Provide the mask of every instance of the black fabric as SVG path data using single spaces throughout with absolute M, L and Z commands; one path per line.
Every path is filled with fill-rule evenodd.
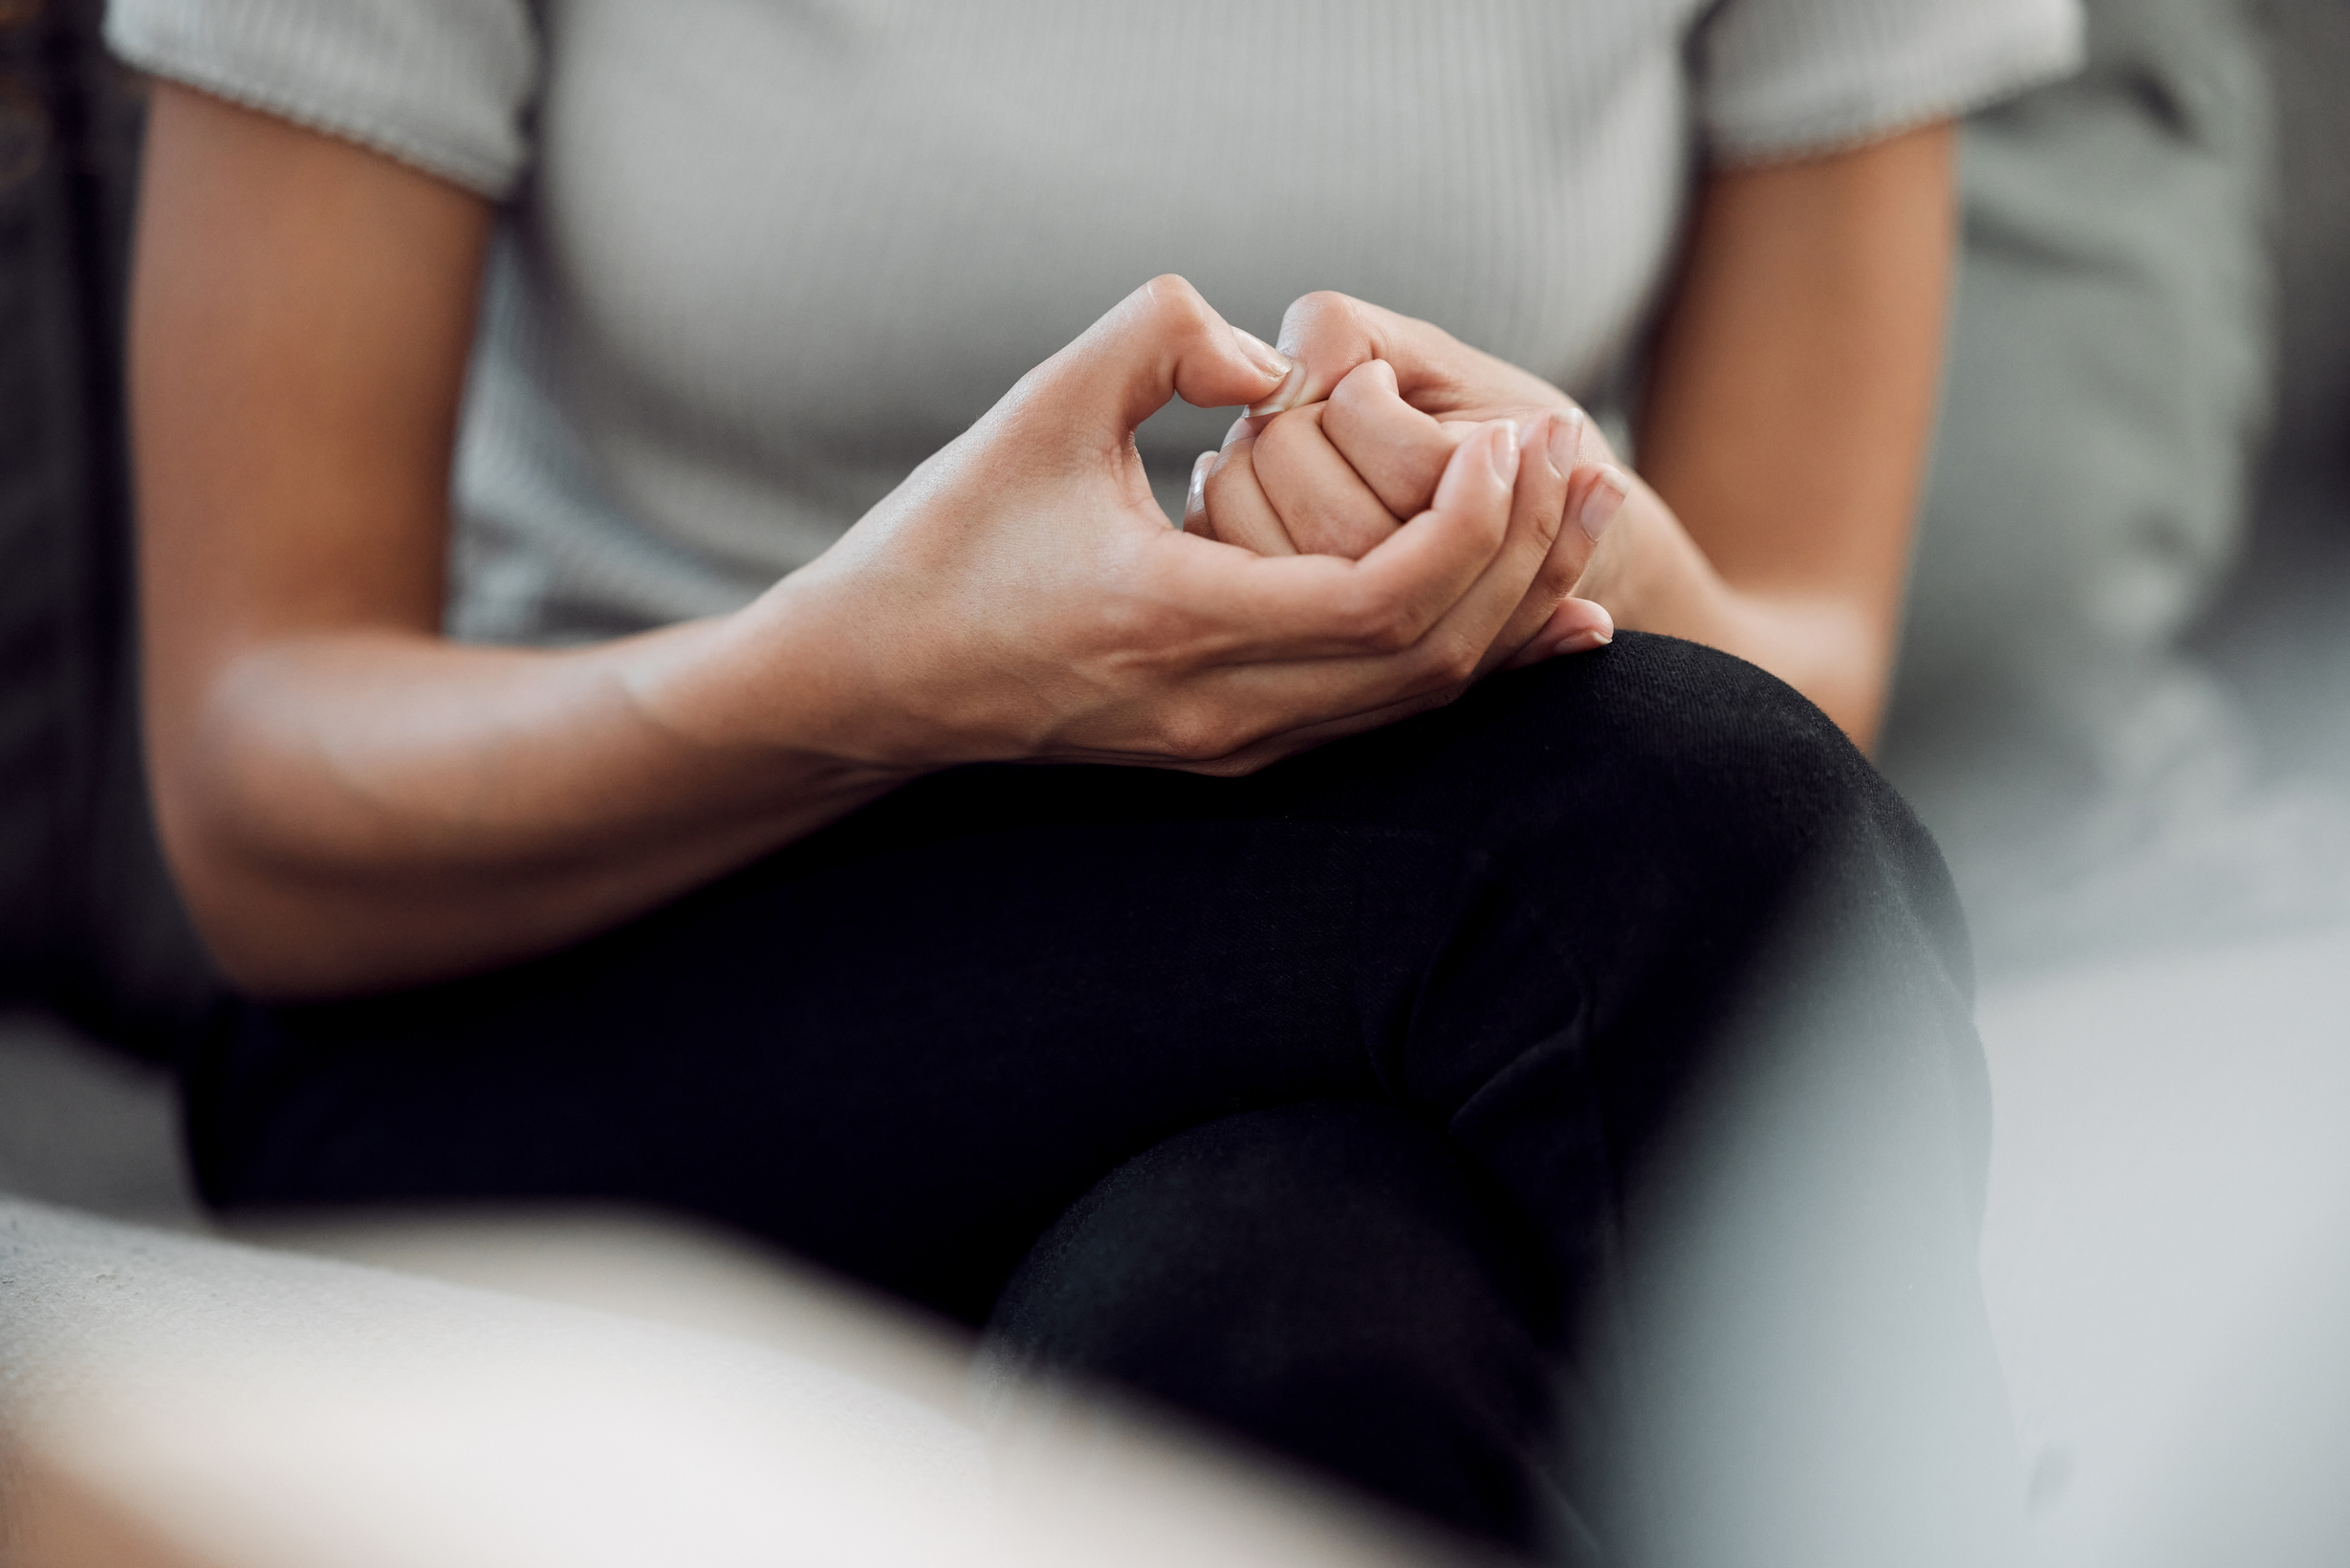
M 1528 1398 L 1599 1412 L 1589 1430 L 1552 1408 L 1508 1418 L 1556 1427 L 1549 1455 L 1495 1438 L 1488 1465 L 1528 1471 L 1495 1496 L 1530 1496 L 1561 1475 L 1580 1517 L 1619 1560 L 1689 1560 L 1717 1535 L 1748 1562 L 1827 1561 L 1852 1540 L 1901 1562 L 1980 1560 L 2004 1421 L 1971 1261 L 1988 1143 L 1988 1082 L 1970 1025 L 1965 931 L 1937 854 L 1906 810 L 1822 714 L 1753 667 L 1684 642 L 1626 634 L 1609 650 L 1491 680 L 1454 706 L 1233 781 L 1112 768 L 970 768 L 930 777 L 663 911 L 564 953 L 479 978 L 368 1001 L 242 1013 L 190 1070 L 192 1140 L 206 1194 L 224 1205 L 514 1196 L 628 1197 L 716 1216 L 976 1325 L 1040 1237 L 1112 1171 L 1167 1141 L 1240 1114 L 1330 1100 L 1386 1107 L 1443 1141 L 1499 1202 L 1534 1288 L 1492 1284 L 1561 1373 Z M 1296 1349 L 1227 1293 L 1243 1320 L 1200 1332 L 1257 1338 L 1270 1364 Z M 1520 1536 L 1524 1509 L 1505 1500 L 1470 1526 Z M 1403 1227 L 1452 1202 L 1419 1186 Z M 1457 1430 L 1497 1429 L 1465 1405 Z
M 204 1018 L 218 988 L 165 873 L 148 813 L 138 731 L 127 471 L 120 372 L 129 233 L 142 114 L 137 87 L 108 58 L 99 36 L 100 0 L 0 7 L 0 1002 L 54 1006 L 101 1037 L 160 1056 Z
M 988 1330 L 990 1381 L 1020 1385 L 1072 1372 L 1141 1391 L 1454 1526 L 1515 1544 L 1553 1540 L 1590 1545 L 1545 1456 L 1555 1448 L 1554 1370 L 1532 1326 L 1556 1316 L 1536 1246 L 1510 1204 L 1443 1134 L 1397 1106 L 1323 1101 L 1227 1118 L 1155 1144 L 1099 1183 L 1040 1239 L 999 1297 Z

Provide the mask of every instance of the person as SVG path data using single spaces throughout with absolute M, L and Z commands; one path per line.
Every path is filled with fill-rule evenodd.
M 1452 1525 L 1534 1551 L 1621 1559 L 1980 1561 L 2005 1530 L 1999 1397 L 1970 1259 L 1987 1116 L 1961 920 L 1931 843 L 1860 754 L 1882 705 L 1934 382 L 1950 233 L 1950 115 L 2067 65 L 2077 45 L 2065 0 L 1609 0 L 1602 4 L 816 6 L 118 0 L 109 37 L 156 78 L 132 322 L 149 733 L 163 837 L 207 943 L 248 999 L 185 1066 L 195 1166 L 218 1205 L 605 1196 L 703 1212 L 990 1331 L 1007 1352 L 1119 1379 Z M 1568 396 L 1639 365 L 1636 466 Z M 1214 427 L 1164 406 L 1251 410 L 1183 481 Z

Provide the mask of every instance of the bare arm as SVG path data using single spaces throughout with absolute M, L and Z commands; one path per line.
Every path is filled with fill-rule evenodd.
M 548 950 L 634 915 L 935 767 L 982 758 L 1089 758 L 1229 773 L 1443 701 L 1473 677 L 1550 554 L 1566 480 L 1501 421 L 1461 444 L 1418 527 L 1360 558 L 1273 559 L 1167 529 L 1133 448 L 1132 429 L 1174 394 L 1205 406 L 1247 403 L 1281 383 L 1288 362 L 1229 328 L 1182 279 L 1154 279 L 1033 373 L 812 564 L 734 615 L 569 652 L 467 647 L 441 638 L 450 458 L 490 209 L 477 198 L 344 142 L 167 84 L 155 93 L 135 288 L 131 378 L 139 474 L 150 751 L 164 845 L 200 926 L 232 979 L 263 995 L 333 995 L 443 978 Z
M 1711 576 L 1628 562 L 1607 601 L 1627 623 L 1679 633 L 1741 654 L 1800 687 L 1865 745 L 1880 724 L 1895 653 L 1914 515 L 1931 439 L 1954 240 L 1953 132 L 1943 124 L 1826 159 L 1712 176 L 1704 187 L 1679 284 L 1665 316 L 1639 433 L 1639 468 L 1711 567 Z M 1623 547 L 1661 525 L 1632 509 Z
M 1684 265 L 1667 301 L 1640 434 L 1641 475 L 1613 472 L 1614 490 L 1625 496 L 1573 593 L 1604 606 L 1621 625 L 1679 635 L 1736 653 L 1795 685 L 1865 746 L 1875 735 L 1890 678 L 1916 497 L 1930 438 L 1953 238 L 1952 132 L 1939 125 L 1844 153 L 1794 164 L 1712 175 L 1702 188 Z M 1375 439 L 1333 419 L 1329 434 L 1392 510 L 1425 494 L 1451 447 L 1443 423 L 1572 403 L 1558 389 L 1427 324 L 1326 293 L 1294 304 L 1280 340 L 1302 367 L 1203 476 L 1209 500 L 1235 463 L 1260 469 L 1248 482 L 1279 490 L 1272 420 L 1295 420 L 1372 360 L 1392 366 L 1402 401 L 1435 419 L 1423 436 L 1387 420 Z M 1289 531 L 1303 548 L 1345 550 L 1344 535 L 1300 513 Z M 1612 462 L 1595 435 L 1584 462 Z M 1211 505 L 1201 530 L 1219 531 Z
M 666 669 L 688 666 L 719 629 L 692 627 L 561 655 L 458 646 L 441 640 L 450 457 L 490 209 L 483 200 L 395 163 L 166 84 L 156 90 L 135 291 L 131 383 L 138 444 L 149 735 L 163 838 L 203 926 L 228 972 L 262 990 L 299 992 L 394 983 L 538 950 L 614 920 L 825 820 L 886 786 L 881 774 L 782 748 L 755 758 L 683 732 L 651 693 Z

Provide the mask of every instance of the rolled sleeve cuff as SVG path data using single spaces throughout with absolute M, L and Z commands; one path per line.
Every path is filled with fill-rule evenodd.
M 1839 150 L 1968 112 L 2076 71 L 2083 59 L 2083 26 L 2077 0 L 1729 0 L 1715 11 L 1693 38 L 1697 120 L 1709 161 L 1717 165 L 1739 166 L 1788 161 Z
M 510 195 L 531 159 L 526 123 L 538 75 L 538 39 L 526 0 L 112 0 L 106 21 L 107 43 L 121 59 L 139 69 L 359 143 L 494 199 Z

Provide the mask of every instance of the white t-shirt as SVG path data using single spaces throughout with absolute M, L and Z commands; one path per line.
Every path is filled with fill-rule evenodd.
M 131 64 L 369 144 L 503 204 L 459 446 L 450 628 L 466 638 L 535 642 L 602 635 L 733 608 L 817 553 L 1024 374 L 1149 275 L 1182 272 L 1229 318 L 1270 338 L 1292 297 L 1331 287 L 1432 321 L 1573 391 L 1593 391 L 1634 342 L 1669 263 L 1696 167 L 1816 153 L 1959 112 L 2072 67 L 2080 47 L 2077 0 L 113 0 L 108 37 Z M 1144 429 L 1142 446 L 1165 494 L 1229 417 L 1176 410 Z

